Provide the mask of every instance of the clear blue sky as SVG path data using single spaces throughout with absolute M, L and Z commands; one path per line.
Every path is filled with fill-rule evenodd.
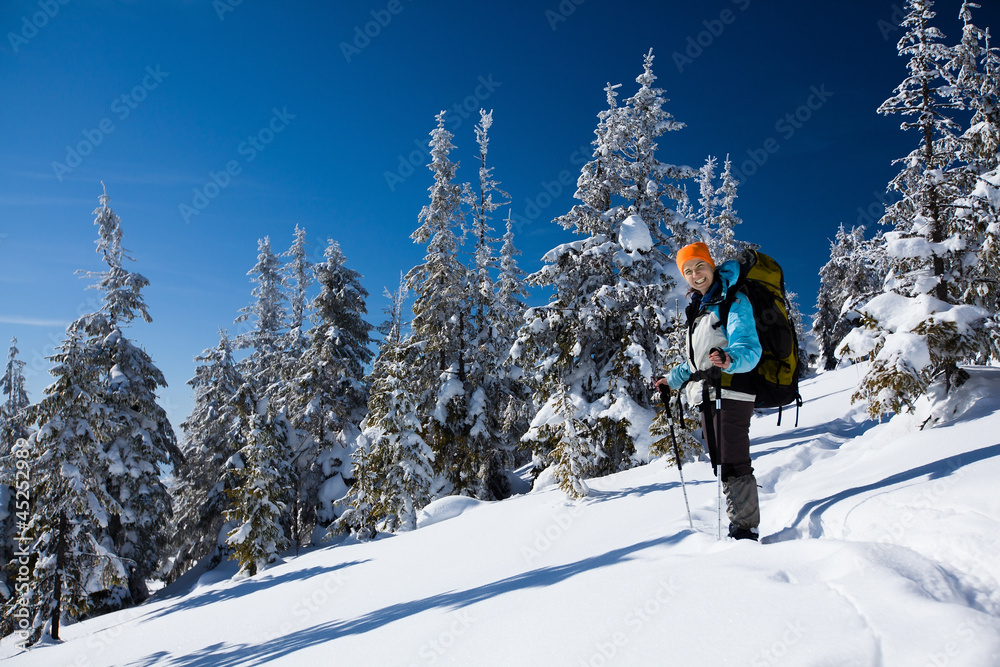
M 67 323 L 98 305 L 76 270 L 101 270 L 92 215 L 104 181 L 138 271 L 152 281 L 144 296 L 155 322 L 135 324 L 127 334 L 149 351 L 171 385 L 162 397 L 176 428 L 189 411 L 193 357 L 217 342 L 219 326 L 237 333 L 233 319 L 251 301 L 248 271 L 255 262 L 258 239 L 268 234 L 276 251 L 287 250 L 296 224 L 306 228 L 317 262 L 329 237 L 337 240 L 370 294 L 370 322 L 382 321 L 382 291 L 422 259 L 424 248 L 409 240 L 432 180 L 423 155 L 436 112 L 447 109 L 463 181 L 474 179 L 477 108 L 495 110 L 490 152 L 496 177 L 512 196 L 523 269 L 537 270 L 546 251 L 571 237 L 550 220 L 569 209 L 579 167 L 587 158 L 606 83 L 622 83 L 621 100 L 635 92 L 644 54 L 653 48 L 658 85 L 667 91 L 667 109 L 688 127 L 660 140 L 660 160 L 699 167 L 708 155 L 732 157 L 743 177 L 736 206 L 744 222 L 737 236 L 758 243 L 782 262 L 804 313 L 812 312 L 818 276 L 838 224 L 874 223 L 885 187 L 896 171 L 890 161 L 909 152 L 918 138 L 898 130 L 900 119 L 881 117 L 875 111 L 905 76 L 905 61 L 895 53 L 903 0 L 844 0 L 836 3 L 781 0 L 458 2 L 402 0 L 285 3 L 244 0 L 3 0 L 0 17 L 0 349 L 15 335 L 27 370 L 30 398 L 37 401 L 51 378 L 45 358 L 61 340 Z M 936 8 L 949 42 L 957 41 L 959 0 L 940 0 Z M 1000 30 L 996 0 L 983 0 L 976 23 Z

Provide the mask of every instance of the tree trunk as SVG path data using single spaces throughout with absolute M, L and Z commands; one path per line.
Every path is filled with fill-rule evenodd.
M 59 532 L 56 544 L 56 569 L 53 587 L 53 600 L 51 620 L 51 636 L 53 640 L 59 640 L 59 624 L 61 613 L 61 603 L 63 570 L 65 566 L 67 545 L 66 540 L 66 535 L 68 528 L 68 522 L 65 511 L 61 511 L 59 522 Z

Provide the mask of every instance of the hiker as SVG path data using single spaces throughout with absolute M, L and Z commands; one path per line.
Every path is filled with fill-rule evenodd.
M 758 539 L 759 509 L 757 486 L 751 463 L 749 429 L 755 401 L 753 372 L 762 354 L 750 301 L 741 291 L 736 294 L 725 322 L 719 322 L 719 308 L 739 274 L 738 262 L 725 262 L 717 268 L 706 245 L 699 242 L 685 246 L 677 254 L 677 266 L 688 285 L 691 301 L 686 310 L 688 323 L 687 361 L 672 368 L 665 378 L 657 379 L 656 386 L 666 383 L 673 389 L 684 391 L 690 405 L 700 405 L 702 426 L 715 474 L 720 475 L 730 522 L 729 536 L 738 539 Z M 716 409 L 717 392 L 721 389 L 720 409 Z

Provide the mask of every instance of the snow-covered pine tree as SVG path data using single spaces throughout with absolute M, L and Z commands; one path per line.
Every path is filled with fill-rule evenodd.
M 716 158 L 708 155 L 704 164 L 698 171 L 697 181 L 699 188 L 699 210 L 697 216 L 698 220 L 705 230 L 713 230 L 716 225 L 716 207 L 718 203 L 714 182 L 715 178 Z M 717 241 L 714 237 L 710 237 L 709 247 L 713 257 L 717 257 L 718 248 L 716 247 Z
M 793 327 L 798 345 L 798 349 L 797 353 L 800 365 L 800 373 L 805 374 L 808 370 L 809 366 L 815 364 L 817 354 L 810 352 L 809 338 L 804 328 L 803 316 L 797 300 L 798 294 L 792 291 L 788 291 L 786 295 L 789 306 L 789 320 Z
M 975 265 L 969 268 L 970 279 L 965 281 L 963 302 L 982 306 L 993 313 L 1000 311 L 1000 232 L 997 225 L 998 200 L 989 196 L 996 188 L 995 179 L 1000 160 L 1000 51 L 990 45 L 991 36 L 972 22 L 972 8 L 979 6 L 964 0 L 960 17 L 963 22 L 963 39 L 955 48 L 953 67 L 958 74 L 954 92 L 972 112 L 969 128 L 959 138 L 958 156 L 962 162 L 960 175 L 963 179 L 963 196 L 956 201 L 956 219 L 971 230 L 973 247 L 977 248 Z
M 465 185 L 465 200 L 472 213 L 471 230 L 475 246 L 468 286 L 469 311 L 471 316 L 470 345 L 465 354 L 467 360 L 466 389 L 468 397 L 469 450 L 478 463 L 476 496 L 486 500 L 502 499 L 510 495 L 510 487 L 506 472 L 513 463 L 513 452 L 505 446 L 503 435 L 503 412 L 508 402 L 502 365 L 509 352 L 509 341 L 500 337 L 499 321 L 501 314 L 499 286 L 494 284 L 494 275 L 500 268 L 493 248 L 498 239 L 493 237 L 492 216 L 496 210 L 510 201 L 509 195 L 501 189 L 488 163 L 489 133 L 493 121 L 492 112 L 480 110 L 480 122 L 475 128 L 479 154 L 478 189 Z
M 669 132 L 678 131 L 686 127 L 663 108 L 667 100 L 664 90 L 655 86 L 656 77 L 652 69 L 654 57 L 651 50 L 644 56 L 644 72 L 635 79 L 640 86 L 636 93 L 626 101 L 622 110 L 621 127 L 618 133 L 618 148 L 625 159 L 623 163 L 623 189 L 620 193 L 626 204 L 625 215 L 639 215 L 648 224 L 654 243 L 663 245 L 670 249 L 677 249 L 697 239 L 698 231 L 691 228 L 687 219 L 675 210 L 687 198 L 682 186 L 684 180 L 695 178 L 697 172 L 690 167 L 661 162 L 656 156 L 659 138 Z M 669 208 L 665 203 L 665 197 L 674 203 Z
M 524 300 L 528 295 L 524 280 L 525 274 L 518 264 L 517 256 L 521 254 L 514 244 L 513 221 L 509 212 L 500 253 L 500 273 L 497 284 L 496 312 L 493 319 L 498 341 L 497 346 L 500 353 L 499 373 L 503 389 L 502 393 L 506 398 L 500 427 L 503 445 L 506 450 L 514 453 L 516 462 L 520 463 L 520 438 L 527 429 L 534 412 L 529 389 L 522 380 L 520 370 L 516 368 L 510 352 L 516 340 L 518 328 L 523 321 L 526 308 Z
M 317 445 L 306 431 L 299 429 L 300 415 L 296 412 L 306 404 L 298 392 L 300 375 L 310 372 L 303 359 L 311 341 L 306 330 L 309 302 L 307 293 L 313 281 L 313 263 L 309 261 L 305 230 L 295 225 L 293 245 L 280 257 L 287 257 L 289 261 L 282 267 L 283 275 L 281 286 L 285 291 L 287 303 L 288 329 L 278 340 L 278 350 L 274 358 L 277 376 L 269 393 L 269 401 L 274 408 L 283 410 L 297 431 L 295 441 L 299 445 L 297 450 L 286 452 L 291 468 L 294 485 L 288 504 L 288 514 L 284 520 L 288 527 L 290 540 L 297 548 L 310 542 L 312 530 L 316 523 L 316 496 L 319 484 L 318 475 L 314 474 Z
M 16 464 L 13 454 L 13 449 L 17 442 L 29 436 L 24 410 L 29 406 L 30 402 L 25 388 L 23 370 L 26 363 L 18 359 L 17 338 L 12 338 L 7 361 L 0 383 L 0 396 L 4 397 L 0 408 L 0 541 L 0 603 L 10 597 L 12 593 L 8 585 L 7 564 L 12 560 L 17 532 L 16 500 L 15 483 Z
M 453 135 L 445 129 L 445 111 L 436 116 L 437 126 L 431 133 L 431 160 L 429 168 L 435 176 L 430 190 L 430 201 L 419 213 L 420 226 L 410 236 L 415 242 L 427 245 L 424 261 L 406 274 L 407 289 L 415 296 L 409 346 L 421 351 L 412 360 L 409 376 L 417 395 L 417 411 L 423 439 L 433 452 L 437 470 L 445 474 L 450 484 L 449 493 L 473 493 L 477 490 L 479 462 L 469 445 L 467 374 L 467 353 L 472 327 L 468 311 L 469 271 L 458 258 L 459 239 L 455 231 L 463 222 L 462 199 L 463 187 L 455 181 L 458 164 L 450 160 Z
M 309 346 L 302 355 L 292 387 L 294 399 L 289 406 L 294 426 L 305 434 L 309 444 L 295 460 L 300 487 L 295 521 L 304 537 L 310 537 L 317 525 L 325 528 L 338 517 L 337 502 L 346 495 L 351 478 L 350 457 L 360 433 L 359 425 L 367 411 L 368 389 L 365 373 L 372 360 L 371 339 L 372 326 L 366 321 L 368 292 L 360 283 L 361 275 L 346 265 L 346 260 L 337 242 L 331 239 L 324 253 L 325 262 L 314 266 L 314 276 L 321 290 L 312 302 L 313 325 L 309 331 Z
M 110 513 L 106 530 L 117 555 L 127 564 L 128 586 L 93 601 L 98 608 L 113 609 L 141 602 L 148 596 L 146 582 L 156 570 L 167 537 L 166 532 L 171 513 L 170 497 L 162 479 L 162 472 L 176 465 L 182 458 L 173 429 L 156 395 L 158 389 L 167 386 L 163 375 L 147 353 L 124 335 L 123 331 L 137 316 L 148 322 L 152 321 L 140 290 L 150 283 L 144 276 L 126 269 L 125 260 L 134 261 L 121 244 L 123 235 L 119 218 L 108 205 L 109 200 L 105 190 L 95 211 L 98 233 L 97 250 L 107 265 L 108 271 L 81 273 L 98 281 L 89 287 L 102 291 L 102 305 L 98 312 L 83 316 L 69 326 L 69 331 L 79 337 L 102 373 L 102 392 L 99 400 L 106 408 L 100 419 L 91 423 L 94 434 L 100 440 L 107 463 L 106 488 L 122 509 Z
M 675 180 L 696 176 L 691 168 L 663 164 L 655 156 L 659 136 L 682 127 L 663 108 L 663 91 L 653 86 L 652 54 L 647 54 L 638 92 L 619 108 L 616 103 L 616 85 L 606 87 L 609 109 L 600 112 L 593 159 L 583 167 L 575 197 L 582 202 L 555 221 L 584 238 L 561 245 L 544 255 L 546 266 L 528 278 L 531 283 L 554 291 L 548 305 L 528 310 L 513 353 L 523 369 L 530 369 L 539 411 L 525 437 L 535 455 L 537 467 L 557 464 L 557 474 L 593 476 L 613 473 L 634 464 L 647 453 L 636 454 L 636 438 L 647 438 L 652 415 L 650 380 L 654 368 L 661 368 L 670 319 L 664 308 L 674 284 L 668 252 L 689 239 L 688 220 L 664 205 L 664 196 L 682 203 L 686 196 Z M 576 479 L 559 479 L 570 494 L 581 491 Z M 563 413 L 572 406 L 577 412 L 575 420 Z M 574 454 L 566 448 L 583 448 Z
M 352 454 L 354 482 L 347 497 L 349 506 L 330 528 L 336 532 L 350 532 L 360 539 L 370 539 L 379 531 L 391 532 L 416 528 L 416 512 L 431 501 L 441 490 L 444 479 L 435 474 L 434 453 L 421 436 L 421 425 L 417 414 L 418 398 L 411 388 L 410 369 L 419 352 L 402 333 L 402 310 L 408 292 L 403 280 L 395 293 L 386 293 L 392 303 L 387 310 L 390 319 L 378 328 L 384 337 L 371 376 L 371 391 L 368 405 L 369 411 L 361 425 L 363 433 L 358 446 Z
M 307 317 L 308 300 L 307 293 L 312 281 L 313 264 L 308 260 L 308 254 L 306 236 L 306 230 L 296 225 L 294 232 L 294 242 L 287 252 L 282 256 L 289 257 L 289 262 L 285 268 L 285 277 L 284 284 L 288 287 L 289 317 L 289 329 L 301 329 Z
M 860 315 L 856 309 L 880 293 L 885 272 L 884 248 L 877 238 L 870 241 L 865 240 L 863 226 L 854 227 L 848 232 L 841 223 L 835 238 L 830 245 L 830 258 L 820 270 L 820 288 L 818 294 L 812 332 L 819 346 L 819 364 L 827 370 L 835 369 L 838 359 L 836 350 L 842 340 L 858 323 Z
M 743 249 L 751 246 L 736 240 L 735 227 L 743 222 L 735 211 L 734 203 L 737 196 L 737 188 L 739 184 L 732 172 L 732 165 L 729 155 L 727 154 L 721 178 L 721 185 L 714 193 L 720 208 L 714 219 L 714 227 L 710 228 L 710 245 L 712 249 L 712 256 L 718 264 L 724 261 L 736 258 Z
M 995 356 L 991 312 L 961 302 L 972 250 L 970 230 L 955 214 L 953 203 L 962 196 L 960 170 L 956 170 L 959 125 L 950 115 L 964 103 L 953 95 L 957 78 L 952 68 L 955 52 L 941 43 L 942 33 L 930 24 L 934 16 L 931 0 L 907 0 L 908 13 L 901 23 L 906 32 L 897 45 L 900 54 L 909 57 L 907 78 L 896 88 L 895 94 L 880 106 L 879 113 L 904 115 L 903 130 L 916 129 L 922 138 L 916 150 L 898 161 L 904 168 L 889 186 L 903 197 L 888 207 L 882 223 L 891 223 L 895 230 L 885 235 L 890 267 L 883 293 L 861 308 L 864 328 L 851 331 L 840 348 L 852 358 L 870 358 L 873 362 L 853 398 L 867 401 L 869 414 L 876 417 L 888 412 L 908 411 L 933 382 L 940 382 L 945 395 L 965 380 L 959 364 L 972 359 Z
M 282 521 L 290 494 L 290 465 L 285 454 L 294 444 L 295 433 L 282 411 L 275 412 L 266 397 L 258 397 L 253 383 L 245 383 L 234 399 L 242 424 L 242 431 L 245 443 L 238 453 L 239 461 L 233 472 L 235 479 L 233 488 L 226 491 L 232 504 L 223 514 L 225 520 L 233 525 L 226 538 L 226 543 L 232 550 L 231 558 L 240 564 L 239 576 L 253 576 L 278 560 L 278 554 L 289 545 Z
M 220 340 L 216 347 L 207 349 L 194 359 L 199 363 L 192 378 L 187 382 L 194 392 L 192 412 L 181 426 L 185 434 L 182 450 L 184 459 L 175 472 L 174 517 L 170 547 L 162 572 L 167 582 L 175 579 L 203 558 L 210 556 L 209 568 L 214 568 L 229 554 L 224 538 L 232 527 L 224 524 L 224 512 L 232 506 L 226 491 L 235 487 L 234 469 L 235 455 L 244 445 L 235 398 L 245 381 L 236 368 L 232 344 L 226 332 L 220 328 Z
M 18 359 L 19 352 L 16 338 L 12 338 L 4 373 L 0 381 L 0 394 L 3 398 L 3 402 L 0 406 L 0 458 L 8 456 L 14 444 L 20 439 L 28 436 L 28 432 L 23 411 L 30 403 L 25 386 L 25 379 L 23 373 L 25 362 Z
M 678 205 L 677 212 L 679 217 L 692 223 L 695 219 L 697 214 L 687 192 L 687 187 L 685 183 L 681 188 L 683 194 L 683 198 Z
M 556 451 L 577 443 L 577 430 L 572 426 L 576 418 L 568 413 L 575 406 L 569 395 L 581 396 L 580 418 L 587 416 L 589 403 L 596 401 L 606 386 L 600 374 L 613 353 L 604 348 L 617 337 L 604 331 L 594 305 L 599 290 L 607 290 L 614 280 L 613 262 L 609 252 L 614 243 L 613 220 L 621 218 L 620 206 L 612 210 L 612 198 L 623 190 L 623 158 L 620 153 L 621 111 L 617 103 L 619 84 L 605 87 L 608 108 L 599 112 L 592 159 L 582 167 L 575 196 L 581 202 L 553 221 L 581 236 L 580 240 L 558 246 L 545 255 L 542 269 L 528 277 L 529 284 L 554 290 L 547 305 L 527 310 L 512 355 L 532 388 L 538 411 L 523 439 L 534 455 L 534 471 L 536 475 L 547 467 L 564 461 L 562 470 L 572 472 L 565 455 Z M 566 480 L 564 488 L 581 490 L 574 480 Z M 608 460 L 616 468 L 621 462 Z
M 125 584 L 135 565 L 125 563 L 107 534 L 112 518 L 125 512 L 108 487 L 109 467 L 118 462 L 110 460 L 94 427 L 116 411 L 102 402 L 106 391 L 101 360 L 95 357 L 95 349 L 82 339 L 80 333 L 71 329 L 52 357 L 54 382 L 46 388 L 41 402 L 26 409 L 27 422 L 39 428 L 19 444 L 16 456 L 29 462 L 32 509 L 22 534 L 31 541 L 28 550 L 32 555 L 31 584 L 9 600 L 2 616 L 12 620 L 14 609 L 27 609 L 32 620 L 27 642 L 32 645 L 47 635 L 58 640 L 60 624 L 64 618 L 79 618 L 91 609 L 95 593 L 109 591 Z
M 1000 164 L 1000 51 L 991 45 L 991 36 L 988 31 L 977 27 L 973 22 L 972 9 L 980 7 L 968 0 L 964 0 L 960 14 L 963 25 L 962 41 L 953 48 L 954 57 L 950 65 L 956 78 L 952 94 L 962 106 L 972 112 L 968 128 L 960 138 L 958 156 L 965 165 L 970 179 L 966 185 L 969 190 L 974 189 L 977 176 L 996 170 Z
M 256 385 L 256 394 L 272 398 L 272 393 L 277 391 L 283 362 L 282 353 L 282 340 L 287 331 L 287 313 L 285 307 L 286 298 L 283 289 L 285 285 L 281 262 L 272 250 L 269 236 L 258 241 L 257 263 L 247 274 L 256 285 L 251 292 L 254 302 L 241 310 L 235 322 L 243 324 L 246 330 L 234 338 L 237 349 L 253 349 L 252 353 L 240 361 L 238 366 L 242 375 Z
M 313 280 L 313 263 L 308 260 L 308 247 L 306 230 L 296 225 L 293 244 L 282 256 L 290 259 L 283 269 L 284 273 L 282 285 L 287 291 L 288 313 L 288 331 L 282 337 L 279 343 L 279 377 L 282 381 L 274 393 L 277 404 L 288 409 L 288 402 L 293 401 L 294 381 L 301 367 L 300 361 L 309 345 L 309 339 L 305 327 L 308 316 L 309 300 L 307 294 Z
M 573 389 L 565 384 L 557 388 L 546 408 L 552 410 L 554 419 L 548 419 L 537 428 L 539 435 L 546 436 L 554 443 L 551 457 L 554 463 L 554 475 L 561 489 L 570 496 L 580 498 L 589 495 L 589 488 L 585 480 L 593 476 L 594 460 L 606 457 L 599 440 L 592 438 L 595 428 L 580 416 L 580 407 L 574 403 Z

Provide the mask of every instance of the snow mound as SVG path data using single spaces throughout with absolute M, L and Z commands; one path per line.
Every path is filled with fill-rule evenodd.
M 449 496 L 437 500 L 429 504 L 418 513 L 417 522 L 418 529 L 457 517 L 469 510 L 484 504 L 484 502 L 467 496 Z

